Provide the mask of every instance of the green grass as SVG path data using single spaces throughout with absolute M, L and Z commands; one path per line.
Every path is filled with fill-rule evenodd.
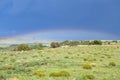
M 97 80 L 120 80 L 120 57 L 120 46 L 118 45 L 104 45 L 100 46 L 96 45 L 92 45 L 88 46 L 85 45 L 81 46 L 77 46 L 65 48 L 60 48 L 39 50 L 21 51 L 0 51 L 0 79 L 3 78 L 7 79 L 11 78 L 12 79 L 16 78 L 19 80 L 86 80 L 90 79 Z M 87 64 L 87 67 L 90 67 L 90 69 L 87 69 L 83 68 L 83 63 L 86 67 L 86 62 L 90 64 Z M 92 66 L 91 68 L 90 63 L 95 63 L 95 67 Z M 54 77 L 54 75 L 58 75 L 60 77 Z

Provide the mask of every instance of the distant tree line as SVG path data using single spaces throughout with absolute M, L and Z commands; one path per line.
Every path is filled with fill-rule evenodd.
M 66 41 L 59 43 L 64 46 L 65 45 L 73 46 L 82 45 L 102 45 L 102 41 L 98 40 L 88 41 L 90 40 L 84 40 L 72 41 L 66 40 Z
M 102 41 L 98 40 L 89 41 L 85 40 L 86 41 L 83 40 L 79 41 L 81 40 L 76 41 L 78 40 L 74 40 L 72 41 L 67 40 L 65 41 L 57 43 L 59 42 L 51 42 L 50 46 L 52 47 L 50 48 L 56 48 L 61 46 L 65 46 L 66 45 L 71 46 L 84 45 L 102 45 Z
M 84 45 L 107 45 L 105 44 L 109 45 L 114 43 L 117 44 L 115 43 L 120 43 L 120 41 L 115 40 L 111 41 L 107 41 L 95 40 L 65 40 L 67 41 L 59 42 L 51 42 L 49 48 L 56 48 L 62 46 L 67 46 L 65 45 L 70 46 Z M 25 51 L 33 49 L 41 50 L 45 48 L 45 47 L 49 47 L 48 46 L 44 46 L 42 43 L 38 43 L 34 45 L 24 44 L 15 44 L 10 46 L 10 48 L 14 47 L 14 50 L 17 51 Z

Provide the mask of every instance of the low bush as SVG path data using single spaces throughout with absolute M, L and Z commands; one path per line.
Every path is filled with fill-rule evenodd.
M 109 62 L 109 66 L 116 66 L 116 63 L 114 62 Z
M 83 76 L 85 77 L 83 78 L 93 80 L 95 79 L 95 76 L 91 74 L 88 74 Z
M 99 40 L 95 40 L 89 43 L 91 45 L 102 45 L 102 41 Z
M 69 56 L 65 56 L 64 58 L 69 58 Z
M 19 44 L 16 49 L 16 50 L 21 51 L 26 51 L 32 49 L 27 45 L 29 44 Z
M 100 59 L 100 61 L 103 61 L 103 59 Z
M 57 42 L 51 42 L 50 46 L 52 47 L 50 48 L 55 48 L 60 47 L 60 44 Z
M 85 58 L 82 60 L 87 61 L 97 61 L 97 59 L 95 58 Z
M 51 77 L 69 77 L 70 75 L 70 73 L 66 71 L 60 71 L 56 72 L 52 72 L 48 75 Z
M 34 72 L 34 75 L 36 75 L 40 77 L 46 76 L 45 75 L 45 71 L 42 71 L 38 70 Z
M 92 67 L 90 63 L 86 62 L 82 64 L 83 69 L 92 69 Z
M 87 58 L 82 59 L 85 61 L 87 61 Z

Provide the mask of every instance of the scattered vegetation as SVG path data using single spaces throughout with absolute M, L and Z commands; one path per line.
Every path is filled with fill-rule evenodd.
M 40 45 L 38 44 L 34 44 L 36 45 L 35 49 L 31 44 L 26 45 L 31 49 L 24 50 L 24 48 L 19 49 L 21 50 L 17 50 L 13 51 L 12 49 L 4 49 L 0 50 L 0 80 L 119 80 L 120 78 L 119 74 L 120 74 L 119 66 L 120 60 L 119 61 L 120 57 L 120 45 L 112 45 L 112 43 L 111 41 L 110 45 L 103 45 L 108 42 L 102 42 L 102 45 L 89 45 L 88 43 L 92 41 L 85 41 L 87 45 L 76 45 L 78 44 L 71 46 L 69 45 L 62 47 L 60 43 L 59 43 L 61 47 L 55 48 L 57 47 L 50 48 L 51 46 L 47 48 L 40 44 L 41 49 L 37 48 Z M 11 46 L 17 49 L 18 49 L 18 45 L 13 45 Z M 79 44 L 85 44 L 84 41 L 79 41 Z M 71 41 L 66 42 L 67 44 L 71 42 Z M 116 42 L 112 42 L 114 43 L 116 43 Z M 118 41 L 117 44 L 119 43 Z

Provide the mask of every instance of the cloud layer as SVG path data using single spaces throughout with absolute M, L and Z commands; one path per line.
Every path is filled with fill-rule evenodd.
M 119 26 L 120 26 L 120 4 L 119 6 L 120 1 L 118 0 L 75 0 L 0 0 L 0 32 L 3 34 L 0 34 L 0 37 L 7 36 L 16 36 L 16 35 L 39 30 L 52 30 L 52 29 L 56 30 L 63 29 L 78 29 L 93 30 L 101 32 L 112 33 L 110 34 L 120 35 L 120 30 Z

